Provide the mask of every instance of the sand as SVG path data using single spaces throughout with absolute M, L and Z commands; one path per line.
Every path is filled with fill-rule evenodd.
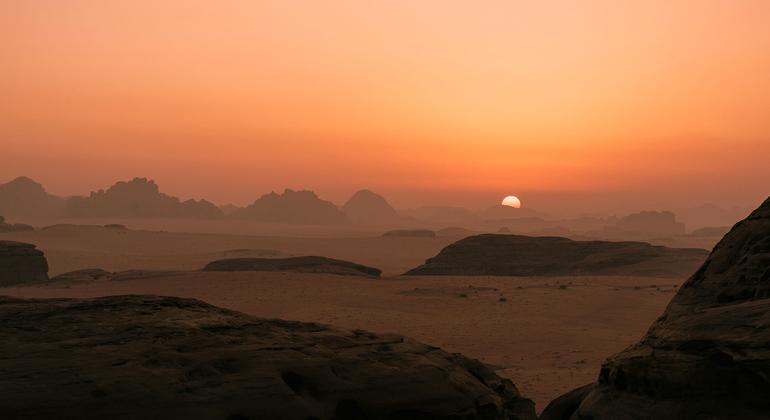
M 404 334 L 452 352 L 459 352 L 494 366 L 500 375 L 511 378 L 525 396 L 533 399 L 540 411 L 552 399 L 564 392 L 594 380 L 603 359 L 638 340 L 671 298 L 674 289 L 670 280 L 665 284 L 650 278 L 500 278 L 432 277 L 372 279 L 330 275 L 283 273 L 227 273 L 193 272 L 188 274 L 126 281 L 96 281 L 84 283 L 39 285 L 34 287 L 4 288 L 0 293 L 20 297 L 92 297 L 119 294 L 155 294 L 198 298 L 210 303 L 262 317 L 321 322 L 343 327 Z
M 566 391 L 595 380 L 601 364 L 606 357 L 637 341 L 662 311 L 683 279 L 612 277 L 517 278 L 504 277 L 398 277 L 400 273 L 421 263 L 457 238 L 308 237 L 249 236 L 113 230 L 101 228 L 70 227 L 0 235 L 0 239 L 10 239 L 34 243 L 47 254 L 52 274 L 83 268 L 177 270 L 197 270 L 210 261 L 222 257 L 227 249 L 277 250 L 281 255 L 321 255 L 383 268 L 385 277 L 376 279 L 318 274 L 247 272 L 226 273 L 194 271 L 120 281 L 110 280 L 45 284 L 0 289 L 0 294 L 24 297 L 91 297 L 121 294 L 152 294 L 198 298 L 210 303 L 263 317 L 328 323 L 340 327 L 403 334 L 452 352 L 459 352 L 494 366 L 500 375 L 511 378 L 525 396 L 534 399 L 540 411 L 552 399 Z

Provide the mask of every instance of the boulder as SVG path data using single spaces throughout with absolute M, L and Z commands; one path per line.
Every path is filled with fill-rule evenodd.
M 36 245 L 12 241 L 0 241 L 0 286 L 4 286 L 36 281 L 48 280 L 48 264 L 43 252 L 37 249 Z
M 480 362 L 396 335 L 382 335 L 360 330 L 348 331 L 312 323 L 261 319 L 191 299 L 151 296 L 114 296 L 94 299 L 55 299 L 33 300 L 0 297 L 0 394 L 0 411 L 5 419 L 189 419 L 251 420 L 264 419 L 456 419 L 535 420 L 533 402 L 521 396 L 512 381 L 501 378 Z
M 379 269 L 341 260 L 316 256 L 302 256 L 300 257 L 274 258 L 232 258 L 213 261 L 204 267 L 203 271 L 277 271 L 307 273 L 321 273 L 343 275 L 351 275 L 373 277 L 379 277 L 381 273 Z
M 408 271 L 406 275 L 558 276 L 571 275 L 610 275 L 683 277 L 690 273 L 704 261 L 708 254 L 706 250 L 669 248 L 641 242 L 577 241 L 559 237 L 534 237 L 506 234 L 483 234 L 465 238 L 446 247 L 436 256 L 427 260 L 425 264 Z
M 770 418 L 770 281 L 770 198 L 746 219 L 736 224 L 716 246 L 707 260 L 683 285 L 663 314 L 652 326 L 640 342 L 609 358 L 602 367 L 597 381 L 572 412 L 548 419 L 556 419 L 765 419 Z

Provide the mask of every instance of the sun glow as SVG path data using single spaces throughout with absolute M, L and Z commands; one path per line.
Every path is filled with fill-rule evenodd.
M 520 208 L 521 206 L 521 201 L 515 196 L 508 196 L 503 199 L 502 204 L 504 206 L 508 206 L 514 208 Z

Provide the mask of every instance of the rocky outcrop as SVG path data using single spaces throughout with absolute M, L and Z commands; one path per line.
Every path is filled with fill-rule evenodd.
M 770 327 L 770 198 L 746 219 L 736 224 L 715 248 L 704 264 L 683 285 L 663 314 L 652 326 L 639 343 L 608 359 L 601 369 L 598 380 L 581 400 L 573 412 L 544 418 L 552 419 L 765 419 L 770 418 Z
M 707 258 L 707 251 L 698 249 L 678 249 L 652 245 L 640 242 L 575 241 L 559 237 L 536 237 L 502 234 L 484 234 L 465 238 L 446 247 L 436 256 L 427 260 L 425 264 L 408 271 L 405 275 L 472 275 L 519 276 L 603 275 L 656 276 L 669 277 L 687 276 Z
M 391 225 L 401 222 L 401 219 L 394 208 L 380 195 L 368 190 L 361 190 L 357 192 L 343 205 L 342 210 L 354 224 L 365 225 Z
M 383 237 L 410 237 L 429 238 L 436 237 L 436 233 L 434 231 L 425 229 L 399 229 L 395 230 L 388 231 L 382 234 Z
M 48 280 L 48 264 L 43 252 L 36 249 L 35 245 L 25 243 L 10 241 L 0 241 L 0 286 L 4 286 L 36 281 Z
M 29 231 L 34 230 L 34 227 L 26 224 L 11 224 L 6 222 L 4 217 L 0 215 L 0 233 L 5 232 L 14 232 Z
M 46 192 L 42 185 L 27 177 L 19 177 L 5 184 L 0 184 L 0 214 L 10 218 L 17 219 L 33 217 L 42 218 L 59 217 L 65 202 L 60 198 Z
M 65 215 L 69 217 L 112 217 L 135 218 L 179 218 L 202 219 L 216 219 L 224 217 L 222 211 L 213 204 L 205 200 L 193 200 L 181 201 L 177 198 L 161 193 L 158 186 L 154 181 L 143 178 L 135 178 L 130 181 L 117 183 L 108 189 L 92 192 L 89 197 L 74 197 L 69 199 L 66 204 Z
M 268 223 L 302 224 L 309 225 L 329 225 L 346 224 L 350 222 L 345 214 L 341 211 L 331 202 L 322 200 L 312 191 L 296 191 L 287 188 L 283 194 L 270 193 L 264 195 L 249 206 L 234 211 L 230 217 L 237 219 L 245 219 Z
M 522 397 L 513 384 L 479 362 L 396 335 L 381 335 L 359 330 L 347 331 L 311 323 L 260 319 L 190 299 L 150 296 L 116 296 L 86 300 L 64 299 L 28 300 L 0 297 L 0 394 L 0 411 L 5 419 L 134 419 L 139 418 L 249 420 L 264 419 L 455 419 L 535 420 L 532 401 Z
M 299 257 L 277 258 L 233 258 L 214 261 L 204 266 L 204 271 L 280 271 L 306 273 L 321 273 L 343 275 L 352 275 L 372 277 L 379 277 L 381 273 L 380 269 L 366 266 L 346 261 L 316 256 L 303 256 Z
M 607 226 L 601 230 L 587 233 L 589 235 L 604 239 L 615 240 L 646 240 L 681 235 L 685 234 L 685 225 L 677 221 L 675 213 L 667 211 L 642 211 L 642 212 L 631 214 L 618 219 L 615 225 Z

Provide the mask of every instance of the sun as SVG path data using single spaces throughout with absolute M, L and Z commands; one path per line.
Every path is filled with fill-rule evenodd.
M 510 195 L 504 198 L 502 202 L 502 205 L 514 208 L 518 208 L 517 209 L 521 207 L 521 201 L 515 196 Z

